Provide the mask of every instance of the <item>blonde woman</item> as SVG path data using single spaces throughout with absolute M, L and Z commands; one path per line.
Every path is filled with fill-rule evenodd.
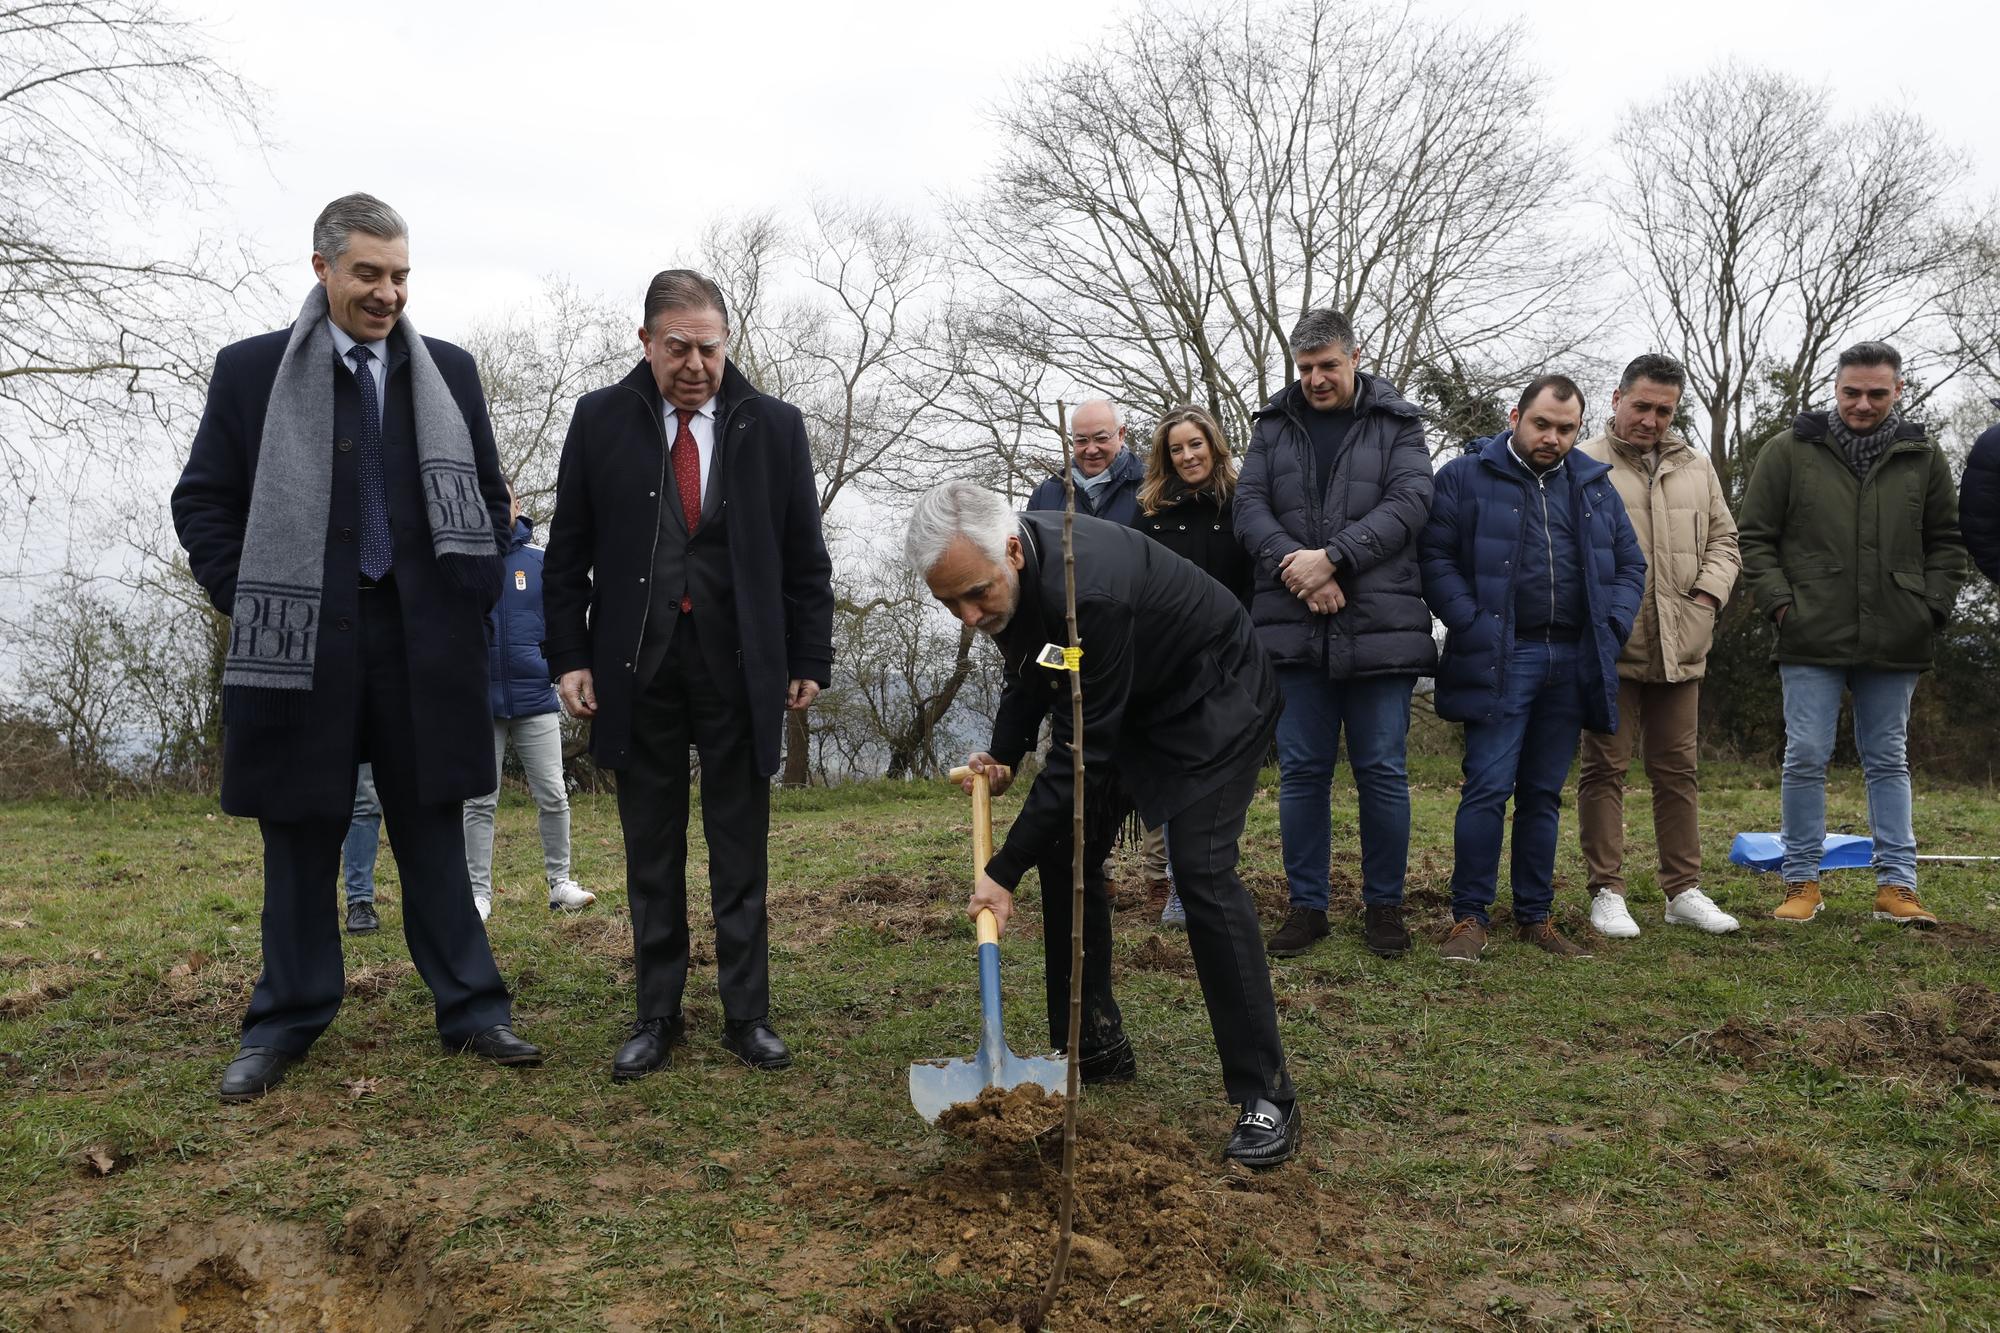
M 1248 607 L 1252 590 L 1254 565 L 1234 534 L 1230 507 L 1237 469 L 1216 418 L 1200 407 L 1186 406 L 1168 412 L 1154 431 L 1133 525 L 1209 574 Z M 1166 849 L 1165 825 L 1147 830 L 1142 849 L 1141 868 L 1149 886 L 1158 886 L 1164 893 L 1160 920 L 1163 925 L 1185 928 L 1185 913 L 1172 884 Z

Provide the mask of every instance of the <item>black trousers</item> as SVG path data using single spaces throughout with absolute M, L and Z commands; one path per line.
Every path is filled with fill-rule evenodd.
M 1102 868 L 1117 834 L 1117 820 L 1086 813 L 1085 831 L 1083 921 L 1082 1050 L 1088 1054 L 1116 1041 L 1122 1030 L 1122 1016 L 1112 991 L 1112 911 Z M 1073 837 L 1066 834 L 1046 848 L 1036 862 L 1042 896 L 1046 990 L 1051 1050 L 1067 1048 L 1073 895 L 1072 862 Z
M 1254 761 L 1214 792 L 1169 819 L 1169 858 L 1188 921 L 1189 942 L 1230 1100 L 1242 1104 L 1255 1097 L 1283 1103 L 1295 1097 L 1279 1034 L 1269 971 L 1254 901 L 1236 873 L 1240 838 L 1259 772 Z M 1100 870 L 1116 830 L 1086 821 L 1085 844 L 1083 1049 L 1088 1052 L 1113 1039 L 1122 1022 L 1111 985 L 1111 909 Z M 1037 862 L 1042 886 L 1048 1002 L 1053 1046 L 1063 1047 L 1067 1034 L 1071 899 L 1070 838 L 1064 837 Z
M 712 670 L 693 616 L 683 614 L 675 628 L 663 662 L 634 702 L 630 765 L 618 775 L 618 799 L 634 933 L 639 1019 L 669 1017 L 681 1011 L 689 954 L 686 881 L 690 743 L 699 755 L 703 825 L 708 848 L 710 891 L 716 938 L 718 985 L 726 1019 L 737 1023 L 766 1019 L 769 1008 L 767 889 L 768 873 L 769 783 L 757 769 L 748 700 L 739 673 Z
M 510 1022 L 510 999 L 473 904 L 465 857 L 460 803 L 423 804 L 417 800 L 411 703 L 402 618 L 393 587 L 363 591 L 356 619 L 361 689 L 355 765 L 370 760 L 403 889 L 403 925 L 412 960 L 434 996 L 437 1029 L 446 1043 L 461 1044 L 492 1025 Z M 344 996 L 344 971 L 336 885 L 349 816 L 298 822 L 260 821 L 266 855 L 262 928 L 263 967 L 243 1023 L 242 1044 L 302 1054 L 332 1021 Z

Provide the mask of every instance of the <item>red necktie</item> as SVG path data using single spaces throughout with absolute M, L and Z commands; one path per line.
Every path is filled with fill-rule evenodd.
M 672 462 L 686 527 L 691 537 L 698 526 L 701 506 L 699 446 L 691 431 L 689 422 L 696 412 L 677 408 L 678 427 L 672 449 Z M 683 614 L 691 610 L 691 599 L 684 593 L 680 608 Z

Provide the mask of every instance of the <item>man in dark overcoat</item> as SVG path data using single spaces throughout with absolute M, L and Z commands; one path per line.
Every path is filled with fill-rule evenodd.
M 1298 1147 L 1300 1120 L 1277 1024 L 1268 968 L 1254 903 L 1236 871 L 1240 837 L 1281 703 L 1270 665 L 1239 600 L 1205 572 L 1128 526 L 1079 515 L 1075 521 L 1076 615 L 1082 676 L 1084 781 L 1093 801 L 1102 792 L 1126 792 L 1147 824 L 1172 821 L 1168 852 L 1229 1097 L 1241 1111 L 1223 1155 L 1255 1168 L 1277 1166 Z M 1067 671 L 1043 665 L 1046 646 L 1067 644 L 1062 514 L 1012 513 L 1006 500 L 969 482 L 947 482 L 922 496 L 907 523 L 904 553 L 937 599 L 965 624 L 991 637 L 1005 662 L 1006 693 L 989 750 L 970 756 L 968 766 L 988 774 L 996 795 L 1004 791 L 1033 738 L 1010 720 L 1038 714 L 1023 696 L 1053 700 L 1049 756 L 1003 844 L 979 874 L 967 913 L 992 910 L 1004 931 L 1016 887 L 1029 868 L 1040 867 L 1050 1033 L 1056 1045 L 1066 1044 L 1072 920 L 1073 720 Z M 1111 923 L 1105 895 L 1087 890 L 1084 898 L 1083 1019 L 1078 1056 L 1083 1073 L 1128 1045 L 1111 986 Z M 1094 851 L 1086 824 L 1086 874 Z
M 784 712 L 807 707 L 830 678 L 834 601 L 810 452 L 799 409 L 759 392 L 727 358 L 728 317 L 723 294 L 711 280 L 689 270 L 667 270 L 648 287 L 640 336 L 645 357 L 626 377 L 580 400 L 565 441 L 543 577 L 548 668 L 568 712 L 593 719 L 591 749 L 598 764 L 617 772 L 637 975 L 637 1021 L 613 1060 L 613 1080 L 629 1082 L 665 1065 L 684 1031 L 682 1008 L 689 954 L 686 891 L 689 746 L 698 752 L 725 1047 L 755 1069 L 783 1069 L 792 1055 L 770 1023 L 766 897 L 770 777 L 778 770 Z
M 361 193 L 331 202 L 315 221 L 313 266 L 318 279 L 295 326 L 226 346 L 218 356 L 203 417 L 171 506 L 194 576 L 232 624 L 223 680 L 223 809 L 259 820 L 265 849 L 262 966 L 243 1025 L 241 1048 L 220 1083 L 223 1101 L 250 1101 L 276 1086 L 333 1018 L 345 992 L 338 922 L 327 897 L 348 827 L 360 762 L 370 761 L 401 874 L 405 933 L 416 968 L 432 991 L 442 1041 L 508 1065 L 539 1064 L 541 1053 L 511 1031 L 510 1000 L 471 900 L 459 804 L 495 785 L 487 700 L 485 614 L 497 596 L 508 505 L 476 367 L 460 347 L 417 336 L 404 315 L 409 267 L 407 227 L 393 208 Z

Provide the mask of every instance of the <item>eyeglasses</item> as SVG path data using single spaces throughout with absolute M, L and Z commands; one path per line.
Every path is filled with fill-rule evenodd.
M 1076 435 L 1071 438 L 1074 446 L 1080 448 L 1086 445 L 1093 445 L 1102 446 L 1107 445 L 1114 439 L 1114 435 L 1109 432 L 1100 431 L 1089 435 Z

